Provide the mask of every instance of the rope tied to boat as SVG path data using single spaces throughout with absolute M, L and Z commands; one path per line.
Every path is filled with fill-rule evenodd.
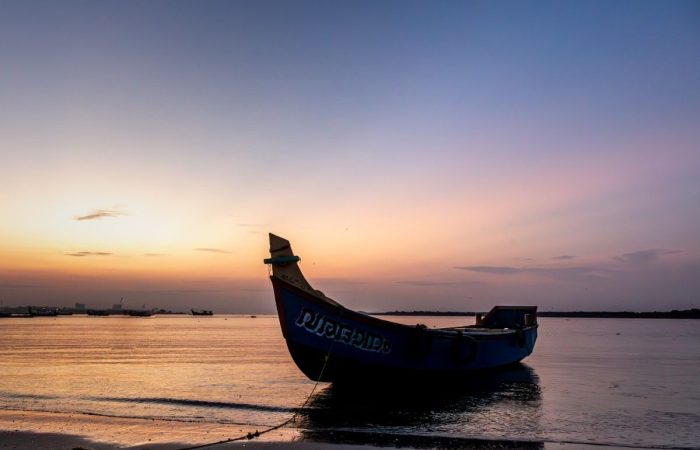
M 279 424 L 266 429 L 262 431 L 249 432 L 244 435 L 219 441 L 182 448 L 177 450 L 191 450 L 215 446 L 238 441 L 254 439 L 262 435 L 283 427 L 286 425 L 295 421 L 297 416 L 304 410 L 315 392 L 325 371 L 332 352 L 334 342 L 331 342 L 328 352 L 324 358 L 324 363 L 317 379 L 312 389 L 301 406 L 301 407 L 297 409 L 291 417 Z

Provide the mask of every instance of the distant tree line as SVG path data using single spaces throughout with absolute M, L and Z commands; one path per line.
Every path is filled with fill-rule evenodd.
M 557 317 L 580 318 L 652 318 L 675 319 L 700 319 L 700 309 L 694 308 L 693 309 L 664 311 L 643 312 L 621 311 L 538 311 L 538 317 Z M 396 311 L 372 313 L 372 315 L 420 316 L 475 316 L 476 312 L 448 311 L 430 311 L 416 310 L 414 311 Z

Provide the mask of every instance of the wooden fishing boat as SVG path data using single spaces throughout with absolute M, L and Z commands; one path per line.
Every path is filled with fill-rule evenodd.
M 196 316 L 213 316 L 213 311 L 211 310 L 204 310 L 206 309 L 199 310 L 191 309 L 191 315 Z
M 537 336 L 536 306 L 496 306 L 474 325 L 450 328 L 433 329 L 420 325 L 412 326 L 395 323 L 348 309 L 311 286 L 304 277 L 299 267 L 300 258 L 293 253 L 289 241 L 270 233 L 270 257 L 263 262 L 271 266 L 271 279 L 282 332 L 291 355 L 300 370 L 310 379 L 317 381 L 367 383 L 382 379 L 397 380 L 412 378 L 438 377 L 443 378 L 459 377 L 478 371 L 506 366 L 520 361 L 532 353 Z

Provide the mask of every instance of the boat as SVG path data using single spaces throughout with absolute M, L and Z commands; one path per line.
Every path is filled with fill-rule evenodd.
M 538 326 L 536 306 L 495 306 L 473 325 L 448 328 L 429 328 L 424 325 L 404 325 L 348 309 L 310 285 L 299 268 L 300 256 L 294 255 L 289 241 L 270 233 L 270 257 L 263 262 L 271 266 L 270 277 L 280 324 L 290 355 L 303 374 L 313 381 L 348 383 L 367 383 L 432 378 L 454 379 L 518 363 L 532 353 L 536 342 Z
M 0 318 L 33 318 L 34 316 L 30 313 L 13 313 L 3 312 L 1 313 L 0 314 Z
M 101 309 L 87 309 L 87 312 L 86 310 L 88 316 L 109 316 L 110 314 L 111 313 L 107 310 Z
M 3 305 L 1 310 L 0 308 L 0 318 L 33 318 L 34 316 L 32 307 L 26 307 L 26 312 L 20 312 L 22 309 L 22 307 L 17 308 L 13 308 L 7 311 Z
M 35 316 L 29 312 L 25 313 L 21 313 L 4 311 L 0 311 L 0 318 L 31 318 Z
M 213 315 L 213 311 L 211 310 L 203 310 L 205 309 L 199 310 L 191 309 L 191 314 L 194 316 L 211 316 Z
M 28 307 L 28 311 L 31 316 L 38 317 L 54 317 L 58 316 L 58 308 L 42 307 Z
M 126 314 L 133 317 L 149 317 L 153 315 L 153 312 L 149 310 L 128 310 L 127 309 Z

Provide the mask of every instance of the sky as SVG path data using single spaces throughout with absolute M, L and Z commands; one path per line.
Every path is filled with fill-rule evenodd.
M 233 313 L 273 313 L 274 303 L 264 258 L 268 256 L 268 231 L 289 239 L 311 284 L 347 306 L 368 311 L 427 309 L 461 311 L 487 310 L 494 304 L 537 304 L 541 310 L 662 310 L 700 307 L 700 4 L 696 1 L 418 1 L 102 1 L 2 1 L 0 9 L 0 298 L 5 306 L 85 303 L 102 308 L 124 299 L 125 305 L 176 309 L 204 308 Z

